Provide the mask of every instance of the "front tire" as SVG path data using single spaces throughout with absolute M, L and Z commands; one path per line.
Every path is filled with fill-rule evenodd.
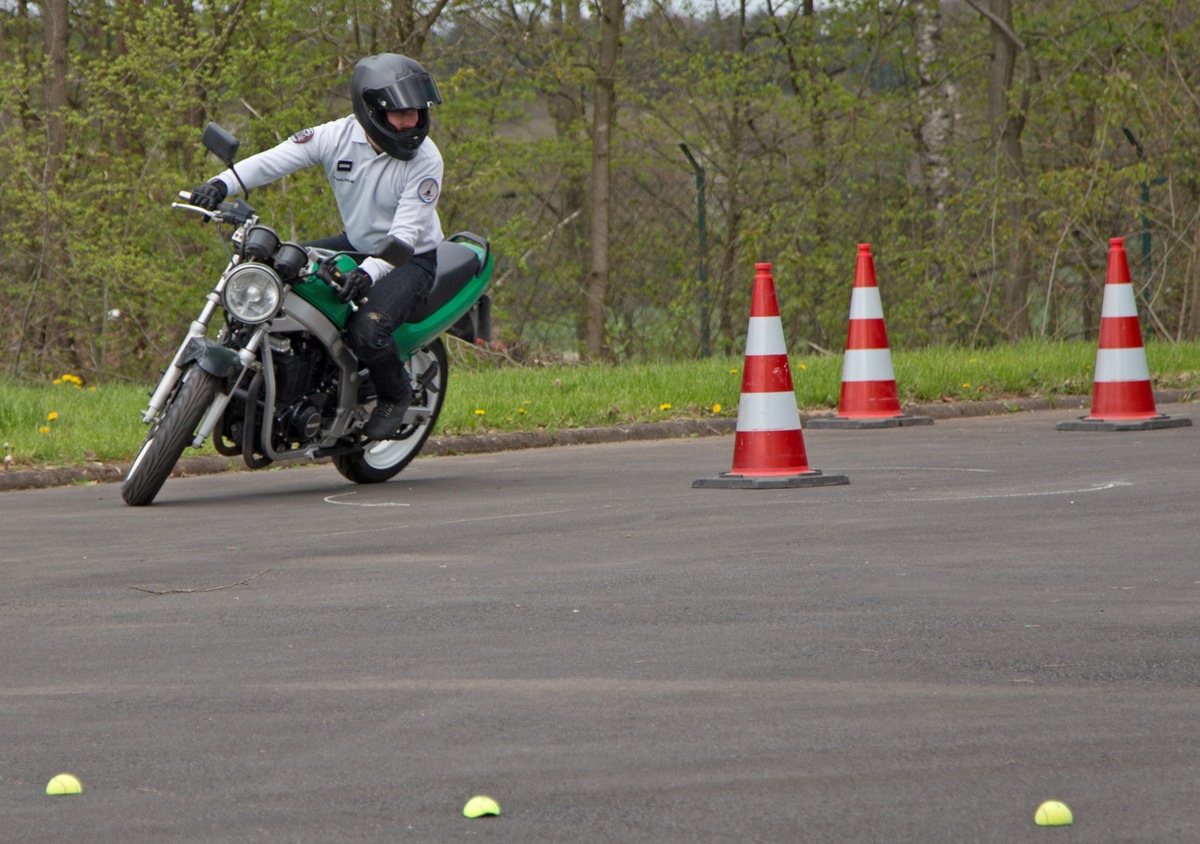
M 218 391 L 218 379 L 193 364 L 184 374 L 177 390 L 149 432 L 122 485 L 122 496 L 127 505 L 143 506 L 151 503 L 167 479 L 184 450 L 191 441 L 196 428 Z
M 368 443 L 364 451 L 353 454 L 333 456 L 332 460 L 336 468 L 346 479 L 359 484 L 383 483 L 393 477 L 406 467 L 418 454 L 429 436 L 438 419 L 444 401 L 448 374 L 448 360 L 443 342 L 440 337 L 413 355 L 408 365 L 410 371 L 419 381 L 426 372 L 432 375 L 422 384 L 416 384 L 413 407 L 428 409 L 428 415 L 401 430 L 398 439 L 373 442 Z

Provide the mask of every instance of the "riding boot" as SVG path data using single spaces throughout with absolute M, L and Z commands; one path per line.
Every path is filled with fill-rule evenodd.
M 394 438 L 404 426 L 404 415 L 412 403 L 414 397 L 409 377 L 403 365 L 395 356 L 389 355 L 386 360 L 367 362 L 367 366 L 377 394 L 376 405 L 363 430 L 369 440 L 384 440 Z

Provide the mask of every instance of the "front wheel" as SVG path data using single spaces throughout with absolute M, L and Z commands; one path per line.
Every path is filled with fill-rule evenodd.
M 339 472 L 350 481 L 361 484 L 379 483 L 389 480 L 406 467 L 419 453 L 437 421 L 444 401 L 448 374 L 448 360 L 443 342 L 440 337 L 413 355 L 408 365 L 414 379 L 414 401 L 412 407 L 426 411 L 415 423 L 404 427 L 396 439 L 368 443 L 364 451 L 352 454 L 334 456 L 332 460 Z
M 184 374 L 178 388 L 159 418 L 153 424 L 122 485 L 122 497 L 128 505 L 138 506 L 149 505 L 162 487 L 184 450 L 191 441 L 196 428 L 218 391 L 218 379 L 193 364 Z

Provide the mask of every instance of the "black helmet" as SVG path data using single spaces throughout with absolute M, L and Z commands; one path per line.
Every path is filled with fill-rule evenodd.
M 427 135 L 429 128 L 428 107 L 442 103 L 435 78 L 417 62 L 407 57 L 392 52 L 364 58 L 356 64 L 350 84 L 354 113 L 369 138 L 384 152 L 400 160 L 411 160 Z M 412 129 L 398 133 L 387 121 L 386 112 L 416 108 L 419 114 L 418 124 Z

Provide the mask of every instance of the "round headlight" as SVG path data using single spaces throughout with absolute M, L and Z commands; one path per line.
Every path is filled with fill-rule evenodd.
M 260 264 L 248 263 L 237 266 L 232 270 L 227 280 L 223 295 L 224 306 L 228 313 L 240 322 L 251 324 L 261 323 L 275 317 L 283 298 L 283 285 L 277 274 L 270 268 Z

